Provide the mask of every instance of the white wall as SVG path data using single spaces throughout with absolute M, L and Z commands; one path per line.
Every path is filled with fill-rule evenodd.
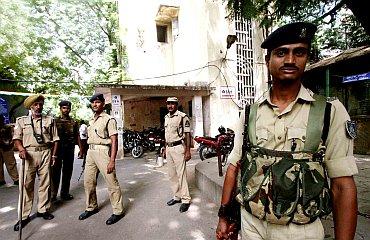
M 128 76 L 133 79 L 165 75 L 189 71 L 189 73 L 163 78 L 135 82 L 135 84 L 156 85 L 206 85 L 216 88 L 209 97 L 203 97 L 202 109 L 203 122 L 194 121 L 195 124 L 202 124 L 202 127 L 194 125 L 193 129 L 203 129 L 206 135 L 216 135 L 218 126 L 232 127 L 239 117 L 240 110 L 237 106 L 237 99 L 221 99 L 220 92 L 220 86 L 228 86 L 237 88 L 236 69 L 236 56 L 235 43 L 227 52 L 226 45 L 226 35 L 235 34 L 234 22 L 229 22 L 225 19 L 226 13 L 224 0 L 180 0 L 176 1 L 146 0 L 120 0 L 119 5 L 121 38 L 126 46 L 129 61 Z M 161 5 L 179 6 L 178 22 L 171 27 L 174 31 L 169 43 L 157 43 L 155 18 Z M 262 36 L 257 26 L 253 28 L 255 35 L 254 44 L 255 66 L 254 73 L 257 95 L 261 95 L 266 88 L 267 75 L 263 61 L 263 52 L 260 47 Z M 198 104 L 200 98 L 193 98 L 194 104 Z M 198 68 L 203 68 L 196 71 L 191 71 Z M 208 64 L 212 66 L 204 68 Z

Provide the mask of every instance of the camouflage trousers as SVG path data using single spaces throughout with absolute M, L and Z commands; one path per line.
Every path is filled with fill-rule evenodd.
M 300 240 L 320 240 L 324 239 L 324 231 L 323 226 L 319 218 L 312 223 L 302 225 L 298 225 L 293 223 L 286 225 L 273 224 L 257 218 L 245 210 L 244 207 L 241 207 L 241 234 L 243 240 L 285 240 L 289 239 Z

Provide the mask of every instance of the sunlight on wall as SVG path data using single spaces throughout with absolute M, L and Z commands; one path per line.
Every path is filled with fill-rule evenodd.
M 5 213 L 13 210 L 16 208 L 9 206 L 5 206 L 7 207 L 0 208 L 0 213 Z

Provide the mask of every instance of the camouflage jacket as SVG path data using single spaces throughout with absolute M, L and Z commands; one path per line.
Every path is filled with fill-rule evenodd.
M 326 147 L 322 145 L 322 139 L 326 138 L 326 130 L 323 132 L 323 124 L 327 125 L 330 119 L 330 108 L 323 97 L 316 96 L 317 104 L 310 109 L 308 125 L 306 131 L 307 138 L 304 148 L 299 151 L 281 151 L 273 150 L 257 146 L 254 127 L 256 121 L 255 116 L 257 109 L 257 105 L 252 105 L 250 112 L 246 118 L 245 138 L 243 146 L 243 157 L 241 161 L 241 171 L 239 181 L 240 194 L 237 196 L 237 200 L 244 206 L 246 210 L 258 218 L 271 223 L 284 225 L 292 222 L 298 224 L 304 224 L 309 223 L 322 216 L 329 214 L 331 211 L 328 178 L 323 161 Z M 325 125 L 324 129 L 329 128 Z
M 0 148 L 2 148 L 4 150 L 10 150 L 13 146 L 12 138 L 13 132 L 13 127 L 8 125 L 4 125 L 4 126 L 0 128 Z
M 77 140 L 79 132 L 78 127 L 78 123 L 74 120 L 71 118 L 66 118 L 58 117 L 55 119 L 58 133 L 60 140 L 60 144 L 63 145 L 75 145 L 77 142 Z

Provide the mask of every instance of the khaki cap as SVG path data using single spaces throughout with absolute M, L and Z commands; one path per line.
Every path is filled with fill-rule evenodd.
M 168 97 L 166 101 L 167 102 L 178 102 L 178 98 L 176 97 Z
M 24 104 L 25 108 L 30 109 L 30 108 L 34 102 L 36 102 L 38 100 L 44 101 L 45 97 L 43 95 L 39 94 L 35 95 L 32 95 L 28 97 L 24 100 Z

